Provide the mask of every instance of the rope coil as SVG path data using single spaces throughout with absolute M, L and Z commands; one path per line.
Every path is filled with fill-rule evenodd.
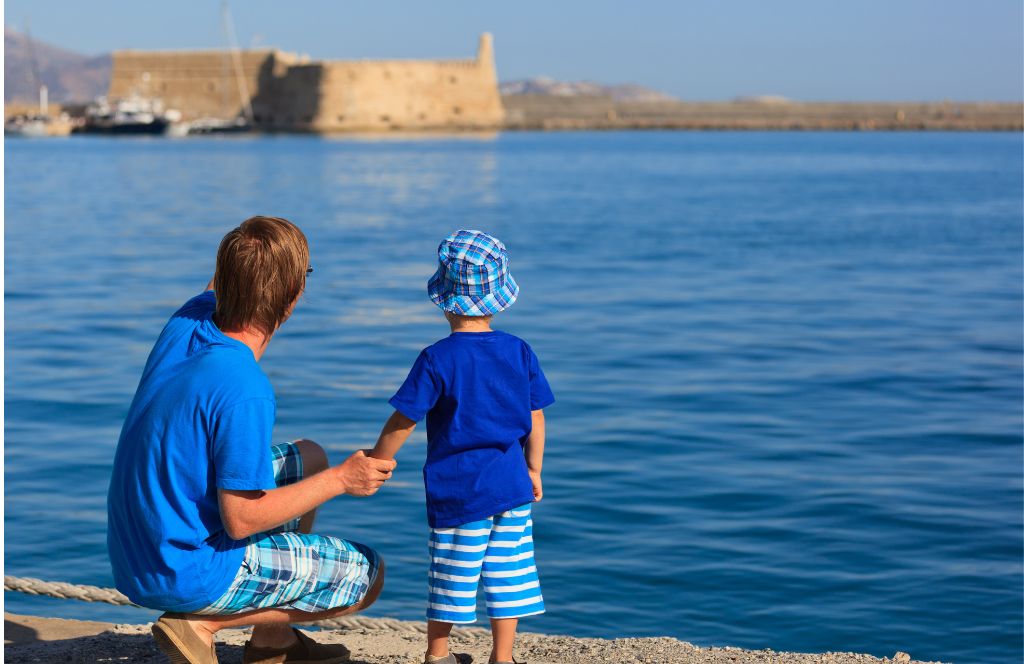
M 4 575 L 4 590 L 34 595 L 143 608 L 132 602 L 123 594 L 115 589 L 61 582 L 50 582 L 38 579 Z M 344 616 L 337 618 L 333 618 L 305 623 L 328 629 L 402 632 L 413 634 L 425 634 L 427 629 L 426 623 L 384 618 L 372 618 L 360 616 Z M 483 628 L 455 627 L 452 632 L 454 636 L 471 637 L 488 635 L 489 631 Z

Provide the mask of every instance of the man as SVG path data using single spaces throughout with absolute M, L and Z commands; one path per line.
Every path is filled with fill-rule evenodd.
M 384 565 L 379 555 L 366 546 L 334 537 L 310 534 L 316 507 L 337 495 L 370 496 L 391 476 L 394 462 L 369 458 L 360 451 L 332 468 L 319 445 L 305 440 L 270 446 L 276 406 L 273 389 L 257 363 L 277 329 L 292 313 L 310 271 L 308 243 L 300 230 L 285 219 L 253 216 L 224 237 L 218 251 L 215 275 L 207 291 L 189 301 L 171 317 L 153 348 L 121 432 L 108 497 L 108 545 L 116 586 L 137 604 L 166 611 L 152 627 L 156 642 L 175 664 L 215 664 L 214 633 L 225 628 L 256 625 L 243 653 L 243 662 L 339 662 L 348 657 L 345 647 L 320 645 L 288 624 L 359 612 L 374 602 L 383 585 Z

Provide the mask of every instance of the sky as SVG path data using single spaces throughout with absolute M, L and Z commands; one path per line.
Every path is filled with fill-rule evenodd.
M 912 100 L 1017 101 L 1024 99 L 1024 3 L 1019 0 L 740 0 L 516 0 L 512 2 L 456 0 L 407 1 L 381 0 L 235 0 L 230 6 L 240 46 L 272 46 L 322 59 L 471 57 L 480 32 L 492 32 L 500 81 L 544 76 L 569 81 L 642 84 L 686 100 L 723 100 L 752 95 L 779 95 L 803 101 L 908 101 Z M 5 25 L 21 30 L 29 20 L 34 38 L 77 52 L 93 55 L 119 49 L 187 49 L 224 47 L 219 0 L 178 0 L 168 2 L 93 0 L 5 0 Z

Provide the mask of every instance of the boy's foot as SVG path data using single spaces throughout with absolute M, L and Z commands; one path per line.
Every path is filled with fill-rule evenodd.
M 348 661 L 351 653 L 348 648 L 341 644 L 322 644 L 318 643 L 299 630 L 292 628 L 297 640 L 293 645 L 283 648 L 276 648 L 256 647 L 251 645 L 251 641 L 246 643 L 243 650 L 242 664 L 337 664 Z
M 171 664 L 217 664 L 217 658 L 214 644 L 203 641 L 187 620 L 179 614 L 165 613 L 160 616 L 151 629 L 154 638 L 161 651 L 169 657 Z
M 471 664 L 473 660 L 472 656 L 467 654 L 459 654 L 449 653 L 448 655 L 440 657 L 428 655 L 425 656 L 424 664 Z

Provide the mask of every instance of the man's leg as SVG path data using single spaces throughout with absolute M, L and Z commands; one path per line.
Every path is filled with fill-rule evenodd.
M 383 587 L 385 568 L 383 559 L 379 559 L 379 568 L 375 579 L 362 599 L 355 605 L 316 613 L 287 609 L 270 608 L 225 615 L 193 615 L 185 616 L 205 641 L 207 637 L 222 629 L 254 625 L 251 640 L 254 646 L 264 648 L 286 648 L 297 640 L 289 623 L 296 622 L 305 622 L 348 615 L 364 610 L 375 602 Z M 298 452 L 299 464 L 288 458 L 294 451 L 285 451 L 290 445 L 282 445 L 277 452 L 279 457 L 275 463 L 279 485 L 291 483 L 325 470 L 329 464 L 327 454 L 321 446 L 312 440 L 302 439 L 290 443 Z M 301 516 L 296 527 L 292 521 L 296 532 L 308 534 L 312 532 L 316 514 L 315 508 Z
M 320 445 L 311 440 L 303 439 L 294 442 L 300 453 L 302 464 L 302 477 L 309 477 L 328 468 L 329 464 L 326 452 Z M 306 533 L 312 533 L 313 525 L 316 515 L 316 508 L 301 516 L 297 532 Z
M 250 641 L 251 646 L 258 648 L 284 649 L 289 647 L 296 642 L 296 637 L 289 624 L 296 622 L 309 622 L 353 614 L 365 609 L 374 603 L 381 593 L 384 581 L 385 567 L 383 559 L 379 559 L 379 571 L 374 581 L 362 599 L 354 605 L 317 612 L 309 612 L 290 609 L 269 608 L 228 615 L 201 615 L 197 614 L 177 615 L 173 617 L 185 620 L 201 641 L 208 647 L 213 644 L 215 633 L 223 629 L 253 626 L 261 628 L 265 637 L 270 637 L 286 632 L 287 638 L 261 643 L 255 640 L 257 629 L 253 630 L 253 637 Z
M 264 648 L 283 648 L 289 646 L 297 640 L 288 621 L 274 623 L 254 623 L 251 641 L 254 646 Z M 292 481 L 311 476 L 328 468 L 329 463 L 327 455 L 324 449 L 314 441 L 306 439 L 302 439 L 293 442 L 299 453 L 301 461 L 301 471 L 293 478 L 288 479 Z M 300 517 L 296 531 L 302 533 L 312 533 L 317 510 L 314 508 Z

